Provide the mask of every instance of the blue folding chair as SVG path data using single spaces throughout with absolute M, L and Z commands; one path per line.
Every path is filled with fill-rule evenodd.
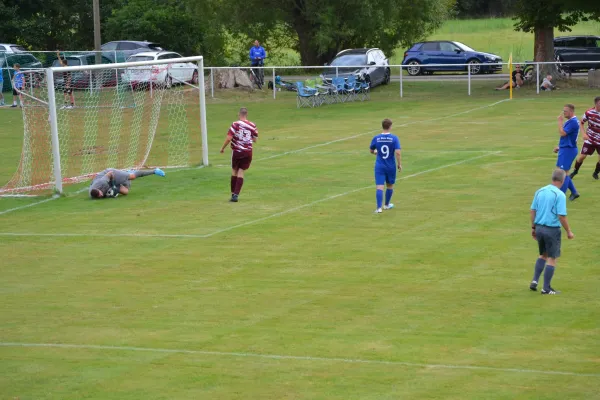
M 349 99 L 348 98 L 348 92 L 346 87 L 345 80 L 343 77 L 336 77 L 332 78 L 332 85 L 334 89 L 334 95 L 337 103 L 338 102 L 344 102 Z
M 357 82 L 356 78 L 354 75 L 350 75 L 347 79 L 346 81 L 346 85 L 348 89 L 349 94 L 352 101 L 358 99 L 358 95 L 361 89 L 361 86 L 359 82 Z
M 319 105 L 319 100 L 317 99 L 318 93 L 305 87 L 303 82 L 296 82 L 297 94 L 297 108 L 308 107 L 314 108 Z

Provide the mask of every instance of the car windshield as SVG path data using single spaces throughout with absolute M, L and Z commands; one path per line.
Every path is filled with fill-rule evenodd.
M 332 61 L 331 66 L 362 66 L 367 64 L 366 54 L 349 54 L 347 55 L 343 55 L 337 58 Z
M 10 46 L 10 48 L 11 48 L 13 52 L 24 52 L 27 50 L 21 46 L 16 45 L 14 46 Z
M 477 50 L 475 50 L 464 44 L 460 42 L 452 42 L 460 48 L 465 51 L 475 52 Z
M 152 61 L 156 59 L 152 56 L 132 56 L 126 61 L 129 62 L 133 62 L 148 61 Z

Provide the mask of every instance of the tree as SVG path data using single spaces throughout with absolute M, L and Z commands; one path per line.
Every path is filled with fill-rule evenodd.
M 245 34 L 252 38 L 266 38 L 278 29 L 287 35 L 296 39 L 294 48 L 300 52 L 302 65 L 320 65 L 331 60 L 336 53 L 344 48 L 363 47 L 378 47 L 389 54 L 400 44 L 406 46 L 424 37 L 440 25 L 448 15 L 455 0 L 422 0 L 418 2 L 411 0 L 347 0 L 343 1 L 329 0 L 222 0 L 223 8 L 227 13 L 228 29 L 234 32 Z
M 554 29 L 556 28 L 561 32 L 571 31 L 570 27 L 575 25 L 580 21 L 586 21 L 591 20 L 600 21 L 600 4 L 593 1 L 581 0 L 572 0 L 568 2 L 561 0 L 519 0 L 516 5 L 516 18 L 515 29 L 534 33 L 534 62 L 547 62 L 554 61 Z M 542 75 L 549 74 L 558 77 L 556 66 L 552 65 L 543 65 L 540 70 Z
M 214 18 L 215 12 L 209 1 L 198 2 L 191 0 L 187 1 L 171 0 L 130 0 L 124 2 L 123 6 L 113 11 L 112 15 L 107 19 L 105 33 L 106 41 L 115 40 L 146 40 L 159 43 L 165 48 L 187 55 L 203 54 L 208 61 L 218 62 L 222 54 L 223 39 L 220 30 L 221 25 Z

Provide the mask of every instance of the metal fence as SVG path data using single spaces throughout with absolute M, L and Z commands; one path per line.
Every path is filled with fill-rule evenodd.
M 510 75 L 505 73 L 473 74 L 474 66 L 470 64 L 424 64 L 420 68 L 445 68 L 449 70 L 435 72 L 440 73 L 451 73 L 444 75 L 428 75 L 424 77 L 410 76 L 406 72 L 408 65 L 390 65 L 383 67 L 368 65 L 340 66 L 270 66 L 248 67 L 206 67 L 209 78 L 210 96 L 214 97 L 217 84 L 214 78 L 216 72 L 227 70 L 238 70 L 252 77 L 251 69 L 264 71 L 265 83 L 272 82 L 272 95 L 276 100 L 278 89 L 275 83 L 278 76 L 282 81 L 293 83 L 297 81 L 303 82 L 320 78 L 326 82 L 328 76 L 346 76 L 350 74 L 355 74 L 362 78 L 374 71 L 385 69 L 390 69 L 390 79 L 399 83 L 399 97 L 405 97 L 405 83 L 422 80 L 433 81 L 444 81 L 453 80 L 466 82 L 465 92 L 469 97 L 472 93 L 472 81 L 484 78 L 491 79 L 496 78 L 510 81 Z M 594 61 L 578 61 L 574 62 L 513 62 L 512 66 L 521 65 L 524 83 L 531 85 L 535 83 L 537 93 L 539 94 L 542 81 L 541 70 L 543 65 L 556 65 L 560 75 L 567 78 L 572 79 L 571 70 L 579 70 L 578 65 L 586 65 L 595 64 L 600 68 L 600 62 Z M 510 67 L 508 63 L 484 63 L 478 65 L 477 69 L 483 72 L 482 67 L 491 69 L 495 67 L 506 70 Z M 574 78 L 583 77 L 576 74 Z

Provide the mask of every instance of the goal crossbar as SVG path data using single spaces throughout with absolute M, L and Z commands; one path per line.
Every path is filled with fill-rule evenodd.
M 112 63 L 81 66 L 53 67 L 48 68 L 54 72 L 63 72 L 88 71 L 107 69 L 108 68 L 115 69 L 144 66 L 150 66 L 162 64 L 168 64 L 192 62 L 199 63 L 203 66 L 203 56 L 194 56 L 192 57 L 185 57 L 162 60 L 139 61 L 133 62 Z

